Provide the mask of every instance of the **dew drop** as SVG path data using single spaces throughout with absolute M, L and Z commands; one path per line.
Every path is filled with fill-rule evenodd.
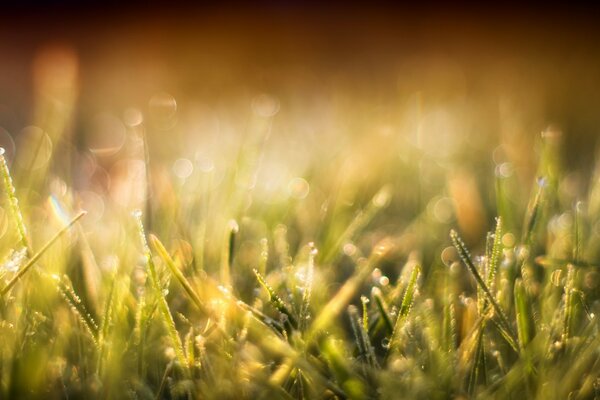
M 543 176 L 539 176 L 536 181 L 538 186 L 541 188 L 545 187 L 546 186 L 548 182 L 547 183 L 547 178 Z
M 136 209 L 132 211 L 131 215 L 135 218 L 141 218 L 142 216 L 142 211 L 140 209 Z
M 458 259 L 458 255 L 455 248 L 452 246 L 448 246 L 442 251 L 441 255 L 441 259 L 443 263 L 447 266 L 451 266 L 455 260 L 456 261 Z
M 373 205 L 379 208 L 380 208 L 384 207 L 388 205 L 391 199 L 392 194 L 391 192 L 391 188 L 388 186 L 384 186 L 383 188 L 379 190 L 373 198 L 372 201 Z
M 193 165 L 191 161 L 187 159 L 183 158 L 178 158 L 174 163 L 172 168 L 173 172 L 178 178 L 183 179 L 187 179 L 193 172 Z
M 378 280 L 382 277 L 382 273 L 380 269 L 378 268 L 374 268 L 372 272 L 372 277 L 374 280 Z
M 106 157 L 116 154 L 124 146 L 126 139 L 126 129 L 124 124 L 116 117 L 110 114 L 98 114 L 92 121 L 91 127 L 87 139 L 88 147 L 93 154 L 100 157 Z
M 357 251 L 357 247 L 353 244 L 351 243 L 347 243 L 343 246 L 343 250 L 344 254 L 350 257 L 354 256 L 355 255 Z
M 509 248 L 514 246 L 516 241 L 515 235 L 511 233 L 507 233 L 502 236 L 502 243 L 504 247 L 508 247 Z
M 0 143 L 1 153 L 7 160 L 9 164 L 13 160 L 16 149 L 15 143 L 12 137 L 9 132 L 4 129 L 5 128 L 0 127 Z
M 309 183 L 304 179 L 300 177 L 296 177 L 289 182 L 287 187 L 289 195 L 293 198 L 298 199 L 302 199 L 306 198 L 309 193 L 310 189 Z

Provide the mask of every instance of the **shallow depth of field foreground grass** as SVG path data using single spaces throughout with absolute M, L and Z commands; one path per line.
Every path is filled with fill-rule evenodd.
M 105 143 L 71 144 L 55 125 L 45 133 L 32 128 L 21 133 L 15 149 L 9 149 L 0 156 L 1 191 L 0 398 L 262 399 L 495 398 L 584 399 L 600 396 L 599 274 L 600 256 L 600 179 L 592 175 L 587 197 L 575 198 L 572 187 L 582 179 L 563 169 L 560 133 L 550 127 L 525 154 L 537 172 L 527 175 L 499 149 L 483 154 L 463 154 L 453 161 L 395 141 L 393 156 L 362 144 L 313 146 L 321 154 L 341 151 L 340 159 L 329 162 L 303 158 L 302 176 L 285 175 L 283 190 L 260 186 L 279 171 L 265 153 L 280 152 L 288 164 L 296 162 L 285 142 L 273 146 L 267 139 L 276 110 L 271 97 L 258 97 L 258 117 L 249 122 L 250 135 L 215 166 L 202 157 L 160 153 L 169 139 L 146 138 L 135 110 L 127 114 L 127 143 L 116 149 Z M 159 112 L 170 104 L 163 99 L 156 100 Z

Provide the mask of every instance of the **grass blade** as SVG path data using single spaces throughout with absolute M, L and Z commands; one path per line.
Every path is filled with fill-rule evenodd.
M 309 255 L 306 275 L 303 283 L 302 294 L 302 301 L 299 314 L 300 326 L 301 330 L 305 330 L 308 326 L 310 317 L 310 306 L 312 291 L 314 277 L 315 259 L 317 254 L 317 250 L 311 241 L 308 246 L 309 248 Z
M 404 322 L 408 316 L 410 312 L 415 296 L 417 286 L 417 282 L 420 272 L 420 265 L 415 265 L 412 270 L 408 283 L 393 330 L 390 342 L 390 351 L 394 351 L 399 344 L 398 342 L 400 338 L 400 332 Z
M 137 223 L 138 231 L 142 245 L 142 249 L 146 260 L 146 265 L 148 269 L 151 285 L 153 289 L 158 297 L 158 306 L 170 337 L 178 362 L 184 370 L 187 370 L 187 365 L 182 343 L 178 333 L 176 329 L 174 321 L 164 294 L 162 289 L 161 289 L 152 254 L 148 245 L 142 221 L 142 216 L 141 211 L 136 211 L 133 215 Z
M 163 261 L 180 284 L 192 302 L 198 309 L 201 313 L 208 317 L 214 317 L 214 313 L 204 305 L 199 296 L 190 283 L 177 266 L 160 240 L 154 235 L 150 233 L 149 238 L 150 244 L 154 250 Z
M 277 295 L 272 287 L 267 283 L 265 278 L 255 269 L 253 270 L 258 281 L 261 285 L 267 292 L 269 296 L 269 300 L 273 305 L 280 313 L 286 317 L 285 324 L 294 329 L 298 329 L 298 322 L 282 299 Z
M 492 306 L 504 329 L 508 334 L 513 342 L 518 343 L 515 335 L 512 331 L 510 324 L 506 315 L 496 301 L 490 290 L 478 272 L 464 243 L 459 237 L 457 231 L 451 230 L 450 234 L 453 244 L 457 251 L 462 261 L 466 265 Z
M 348 308 L 348 313 L 357 346 L 361 359 L 366 361 L 366 363 L 369 367 L 374 368 L 378 366 L 373 347 L 370 340 L 368 333 L 361 321 L 358 310 L 355 306 L 351 305 Z
M 2 175 L 3 184 L 9 200 L 10 208 L 10 212 L 17 228 L 18 239 L 22 247 L 26 248 L 28 252 L 28 255 L 31 255 L 31 246 L 28 239 L 27 232 L 23 217 L 16 194 L 16 190 L 12 180 L 6 159 L 4 155 L 6 150 L 0 146 L 0 175 Z
M 517 329 L 519 341 L 519 345 L 522 351 L 527 346 L 535 334 L 529 299 L 525 286 L 520 278 L 515 281 L 514 292 L 515 307 L 516 313 Z
M 18 271 L 10 281 L 4 286 L 0 292 L 0 297 L 5 296 L 10 290 L 19 280 L 23 275 L 29 271 L 46 251 L 50 247 L 78 221 L 82 217 L 87 213 L 85 211 L 81 211 L 77 216 L 73 218 L 70 222 L 54 235 L 37 253 L 32 256 L 24 266 L 20 269 Z
M 100 330 L 97 324 L 91 315 L 87 310 L 80 298 L 75 292 L 67 276 L 60 277 L 54 274 L 53 278 L 55 281 L 59 292 L 64 299 L 69 305 L 74 314 L 76 315 L 86 329 L 96 346 L 100 344 L 99 340 Z

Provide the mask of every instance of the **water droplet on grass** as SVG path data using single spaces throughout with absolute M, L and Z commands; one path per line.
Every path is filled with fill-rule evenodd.
M 300 177 L 296 177 L 291 180 L 288 184 L 288 192 L 291 197 L 297 199 L 303 199 L 307 197 L 309 193 L 310 189 L 309 183 L 304 179 Z
M 183 179 L 187 179 L 193 172 L 193 163 L 189 160 L 184 158 L 180 158 L 175 161 L 172 168 L 173 172 L 178 178 Z

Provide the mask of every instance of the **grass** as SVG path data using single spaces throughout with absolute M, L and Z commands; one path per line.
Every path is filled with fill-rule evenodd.
M 260 203 L 261 211 L 245 206 L 233 173 L 224 179 L 219 193 L 174 187 L 161 191 L 154 181 L 162 176 L 159 168 L 150 173 L 152 148 L 144 142 L 145 186 L 150 195 L 141 202 L 146 211 L 117 210 L 112 233 L 101 220 L 85 227 L 86 213 L 76 207 L 77 192 L 66 187 L 61 198 L 50 193 L 55 219 L 38 218 L 41 206 L 30 192 L 49 193 L 50 180 L 30 179 L 23 169 L 14 182 L 3 152 L 0 159 L 7 230 L 2 243 L 0 318 L 0 398 L 99 398 L 168 399 L 277 398 L 288 399 L 337 398 L 360 399 L 383 398 L 560 398 L 585 399 L 600 396 L 600 366 L 598 242 L 598 182 L 591 181 L 588 200 L 566 208 L 559 187 L 567 172 L 561 170 L 555 143 L 543 143 L 538 170 L 544 177 L 533 184 L 532 196 L 515 205 L 505 178 L 496 176 L 496 194 L 486 207 L 498 212 L 495 225 L 485 220 L 489 233 L 464 241 L 458 231 L 469 227 L 457 209 L 449 223 L 434 223 L 420 209 L 406 222 L 401 219 L 393 196 L 415 188 L 387 182 L 382 189 L 355 196 L 358 204 L 345 208 L 342 189 L 333 192 L 316 213 L 292 199 L 280 204 Z M 260 160 L 260 146 L 239 156 Z M 414 241 L 415 231 L 431 233 L 432 240 Z M 211 177 L 196 183 L 201 188 L 210 184 Z M 18 201 L 22 193 L 29 193 L 26 202 Z M 522 210 L 523 224 L 514 215 Z M 430 189 L 420 188 L 419 199 Z

